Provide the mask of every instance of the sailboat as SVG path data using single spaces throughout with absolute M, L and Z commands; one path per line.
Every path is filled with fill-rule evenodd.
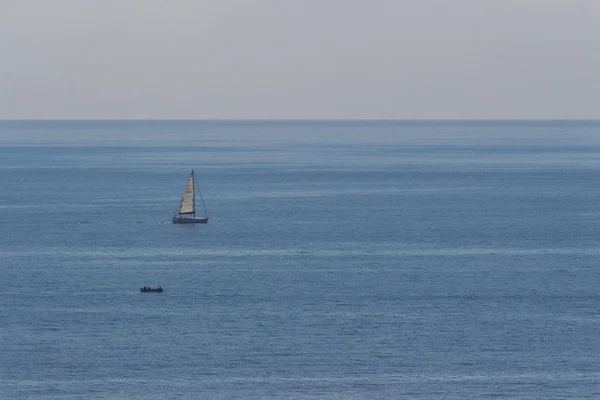
M 199 223 L 207 223 L 209 218 L 203 200 L 201 193 L 198 188 L 198 192 L 204 209 L 204 217 L 196 217 L 196 206 L 195 202 L 196 196 L 196 182 L 194 172 L 194 170 L 192 170 L 184 191 L 178 210 L 172 218 L 172 223 L 176 224 Z

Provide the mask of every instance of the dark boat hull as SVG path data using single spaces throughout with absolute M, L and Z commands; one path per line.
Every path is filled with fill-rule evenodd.
M 188 224 L 203 223 L 207 223 L 209 218 L 208 217 L 202 218 L 179 218 L 175 217 L 173 218 L 172 219 L 172 223 L 177 224 Z
M 163 291 L 164 290 L 160 287 L 158 288 L 140 287 L 140 292 L 145 293 L 162 293 Z

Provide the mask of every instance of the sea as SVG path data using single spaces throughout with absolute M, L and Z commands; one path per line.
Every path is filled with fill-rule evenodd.
M 0 121 L 0 399 L 600 399 L 600 121 L 343 121 L 332 120 L 170 121 L 39 121 Z M 171 223 L 192 168 L 210 220 L 207 224 L 179 225 Z M 162 286 L 164 293 L 140 293 L 140 286 Z

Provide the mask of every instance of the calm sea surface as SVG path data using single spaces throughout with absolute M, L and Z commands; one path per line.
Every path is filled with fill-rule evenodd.
M 600 122 L 489 122 L 107 121 L 2 121 L 0 127 L 0 397 L 4 399 L 488 399 L 600 399 Z M 183 226 L 169 223 L 193 167 L 211 219 L 207 225 Z M 139 293 L 143 285 L 163 285 L 163 294 Z

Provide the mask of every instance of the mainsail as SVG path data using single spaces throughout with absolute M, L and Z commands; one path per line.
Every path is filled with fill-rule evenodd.
M 195 201 L 194 178 L 194 172 L 193 169 L 186 185 L 183 196 L 182 196 L 178 213 L 181 214 L 191 214 L 195 213 Z

